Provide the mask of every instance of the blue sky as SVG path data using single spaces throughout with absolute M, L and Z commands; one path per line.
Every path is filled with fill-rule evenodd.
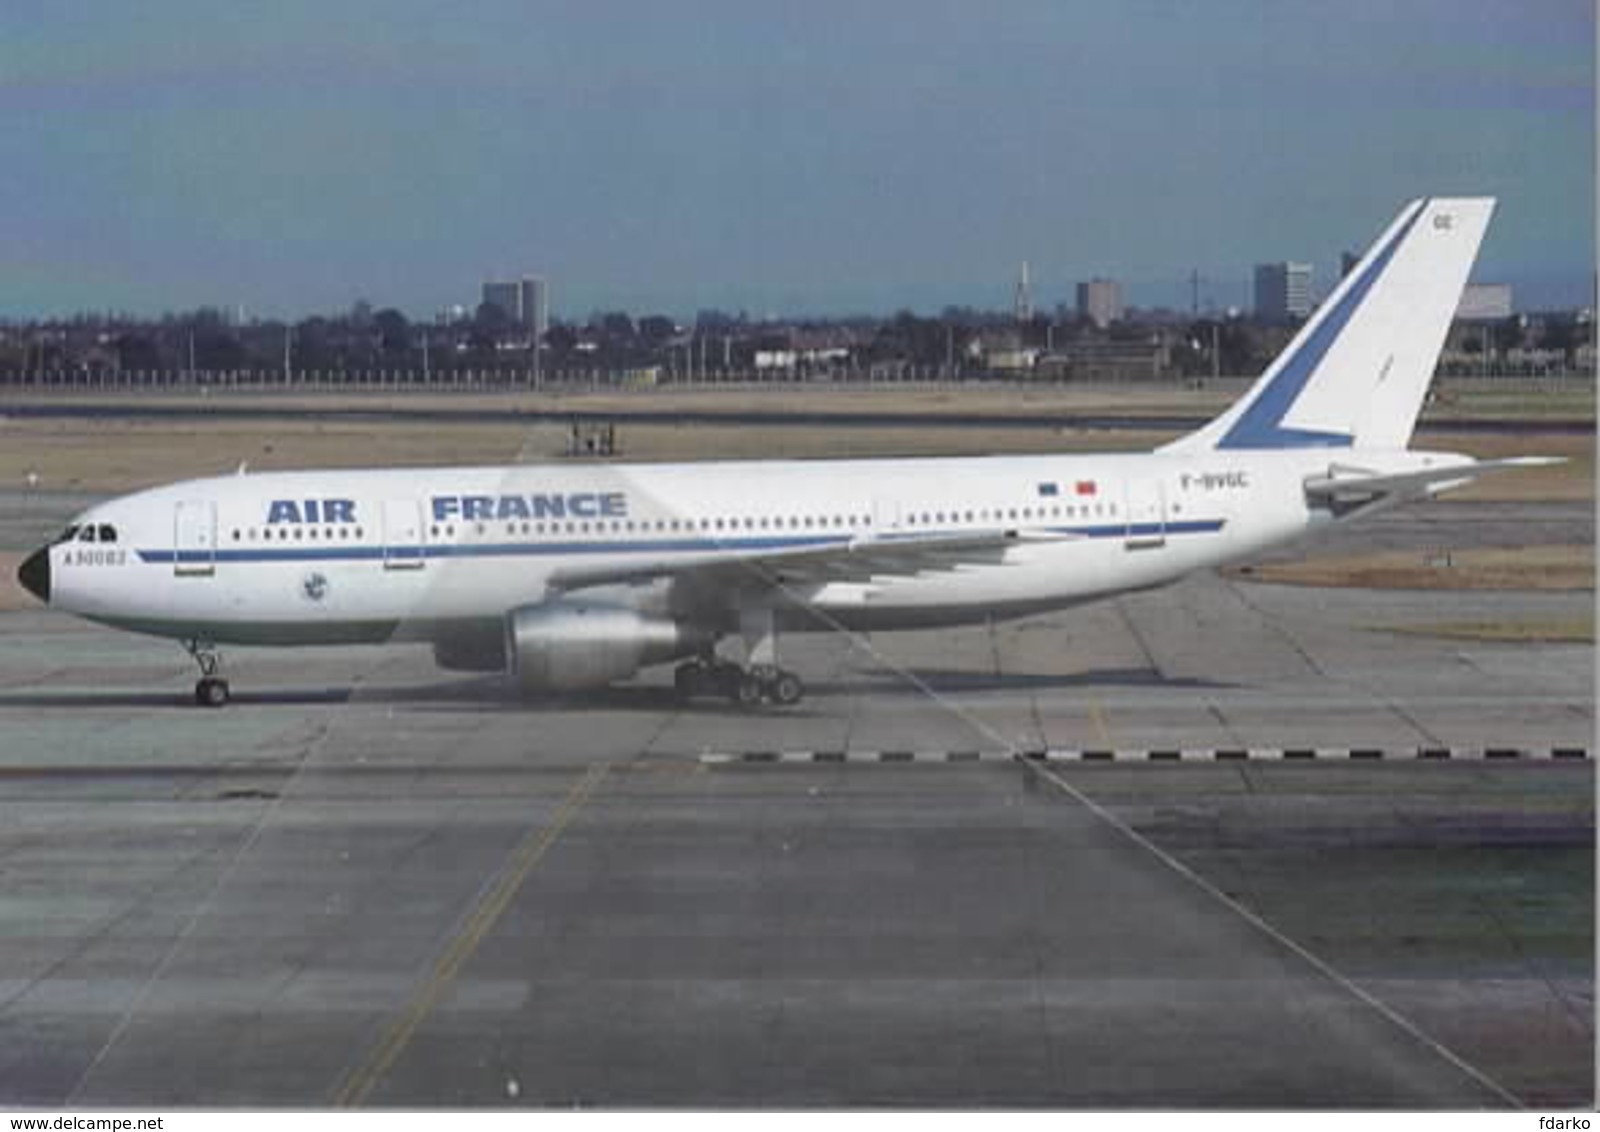
M 1068 299 L 1074 281 L 1099 274 L 1125 279 L 1135 301 L 1185 303 L 1191 268 L 1220 302 L 1241 302 L 1252 262 L 1310 258 L 1328 286 L 1340 249 L 1363 247 L 1409 197 L 1489 192 L 1502 198 L 1477 277 L 1515 282 L 1526 302 L 1586 302 L 1594 263 L 1595 28 L 1590 0 L 1117 0 L 860 0 L 484 1 L 452 5 L 405 0 L 117 1 L 6 0 L 0 29 L 0 318 L 110 308 L 150 313 L 216 303 L 263 315 L 308 314 L 365 299 L 419 316 L 474 298 L 486 274 L 530 271 L 551 278 L 553 308 L 569 316 L 614 306 L 691 315 L 698 307 L 821 313 L 1006 304 L 1019 261 L 1029 259 L 1042 305 Z

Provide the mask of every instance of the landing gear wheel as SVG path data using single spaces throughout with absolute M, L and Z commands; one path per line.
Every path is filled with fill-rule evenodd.
M 799 677 L 791 672 L 780 670 L 769 684 L 768 694 L 774 703 L 786 706 L 799 702 L 804 694 L 804 686 Z
M 207 676 L 198 681 L 194 691 L 195 702 L 201 706 L 217 708 L 224 706 L 230 699 L 230 690 L 228 682 L 224 679 Z
M 765 691 L 764 682 L 754 674 L 747 672 L 741 674 L 733 685 L 731 697 L 734 702 L 742 706 L 753 706 L 761 702 Z
M 193 658 L 200 668 L 201 678 L 194 687 L 194 698 L 197 705 L 208 707 L 221 707 L 229 701 L 230 693 L 228 681 L 220 676 L 221 656 L 211 643 L 201 639 L 190 639 L 182 642 L 183 648 Z

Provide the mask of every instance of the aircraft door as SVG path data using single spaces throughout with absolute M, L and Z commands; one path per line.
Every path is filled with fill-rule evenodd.
M 1164 546 L 1166 539 L 1166 512 L 1164 483 L 1158 479 L 1129 480 L 1126 488 L 1125 503 L 1126 528 L 1124 545 L 1127 550 L 1147 549 Z
M 879 498 L 873 500 L 873 533 L 879 537 L 897 532 L 901 529 L 902 523 L 901 509 L 899 501 Z
M 213 501 L 191 500 L 176 504 L 174 538 L 174 574 L 180 576 L 212 576 L 215 570 L 215 557 L 216 509 Z
M 413 500 L 390 500 L 384 502 L 382 509 L 383 523 L 383 562 L 385 569 L 420 569 L 424 563 L 424 538 L 420 504 Z

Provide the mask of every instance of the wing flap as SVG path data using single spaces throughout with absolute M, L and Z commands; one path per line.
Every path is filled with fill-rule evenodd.
M 1082 536 L 1058 532 L 1038 533 L 998 529 L 954 534 L 893 534 L 875 538 L 842 540 L 782 549 L 762 548 L 741 554 L 736 548 L 713 548 L 701 555 L 669 561 L 659 559 L 632 564 L 598 563 L 591 565 L 578 564 L 561 570 L 549 581 L 553 588 L 571 590 L 606 584 L 629 583 L 693 576 L 700 580 L 733 583 L 749 581 L 764 585 L 863 582 L 886 576 L 908 576 L 935 571 L 955 570 L 965 566 L 1002 564 L 1007 549 L 1026 542 L 1074 539 Z

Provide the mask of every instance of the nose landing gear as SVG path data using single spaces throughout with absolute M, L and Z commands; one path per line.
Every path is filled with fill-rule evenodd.
M 183 641 L 183 647 L 200 668 L 201 678 L 196 684 L 194 690 L 194 702 L 200 706 L 216 708 L 226 705 L 230 698 L 230 689 L 228 681 L 220 675 L 221 655 L 211 643 L 197 639 Z

